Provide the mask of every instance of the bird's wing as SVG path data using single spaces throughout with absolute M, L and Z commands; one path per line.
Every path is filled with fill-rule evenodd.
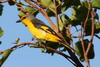
M 59 37 L 52 28 L 48 26 L 43 22 L 40 20 L 36 18 L 35 17 L 35 21 L 34 19 L 31 20 L 35 27 L 46 32 L 54 35 Z
M 41 23 L 43 24 L 39 23 L 34 23 L 35 27 L 42 30 L 46 32 L 54 35 L 57 36 L 57 33 L 56 35 L 55 31 L 45 24 Z

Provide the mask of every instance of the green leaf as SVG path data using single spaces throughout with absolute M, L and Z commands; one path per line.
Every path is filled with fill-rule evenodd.
M 85 34 L 87 35 L 91 35 L 92 29 L 92 20 L 88 20 L 85 27 Z M 96 34 L 100 33 L 100 22 L 95 22 L 94 29 L 94 34 Z
M 2 58 L 0 60 L 0 67 L 2 66 L 2 65 L 6 60 L 9 56 L 13 50 L 12 49 L 8 49 L 7 51 L 6 49 L 2 55 Z
M 8 1 L 8 4 L 11 6 L 15 5 L 15 2 L 11 1 Z
M 26 6 L 25 10 L 30 14 L 36 16 L 38 13 L 38 11 L 34 9 L 34 8 L 30 6 Z M 25 13 L 21 11 L 18 15 L 20 17 L 24 15 L 25 15 Z
M 66 24 L 62 24 L 64 23 L 60 20 L 59 21 L 59 29 L 62 31 L 65 25 Z M 57 27 L 57 24 L 56 25 Z
M 2 15 L 3 9 L 4 6 L 1 4 L 0 5 L 0 17 Z
M 53 8 L 54 8 L 55 5 L 54 4 L 52 1 L 53 0 L 40 0 L 41 4 L 42 2 L 42 6 L 43 6 L 50 9 L 51 11 L 55 12 Z
M 100 22 L 96 22 L 95 25 L 95 33 L 100 33 Z
M 99 22 L 99 16 L 96 12 L 95 16 L 95 20 L 96 18 Z
M 96 25 L 96 29 L 100 29 L 100 22 L 96 22 L 95 25 Z
M 80 5 L 80 0 L 64 0 L 64 4 L 60 7 L 62 7 L 61 10 L 64 11 L 67 9 L 72 6 L 76 6 Z
M 100 9 L 100 0 L 93 0 L 92 3 L 92 7 L 97 8 L 95 9 Z
M 84 61 L 84 56 L 83 52 L 82 43 L 83 42 L 80 41 L 76 42 L 75 49 L 76 49 L 76 53 L 80 58 L 81 61 Z M 93 59 L 95 55 L 94 52 L 94 45 L 92 43 L 89 51 L 88 54 L 88 59 Z M 86 39 L 84 41 L 83 39 L 85 50 L 86 50 L 88 46 L 89 41 L 90 40 Z
M 25 14 L 25 13 L 21 11 L 18 15 L 20 17 L 24 16 Z
M 36 10 L 32 7 L 30 6 L 26 6 L 25 10 L 27 11 L 31 14 L 35 13 L 36 12 L 38 11 Z
M 47 10 L 47 13 L 49 17 L 55 17 L 55 15 L 53 11 L 49 10 Z
M 58 49 L 60 46 L 60 44 L 59 43 L 49 42 L 51 41 L 46 41 L 45 45 L 46 43 L 46 46 L 50 47 L 54 49 Z M 47 49 L 46 51 L 45 49 L 46 53 L 53 55 L 54 55 L 55 52 L 51 50 Z
M 69 17 L 65 14 L 63 13 L 60 18 L 62 20 L 59 20 L 59 27 L 61 31 L 65 28 L 64 27 L 68 24 L 68 21 Z M 56 25 L 57 25 L 57 24 L 56 23 Z
M 4 32 L 0 26 L 0 37 L 3 37 L 1 36 L 5 33 Z
M 47 53 L 53 55 L 55 52 L 49 49 L 46 49 L 45 47 L 47 46 L 56 50 L 57 49 L 61 47 L 61 44 L 48 41 L 38 41 L 38 43 L 45 46 L 44 48 L 41 48 L 40 48 L 43 53 Z
M 20 39 L 21 38 L 16 38 L 15 42 L 14 43 L 14 44 L 18 44 Z
M 77 6 L 81 4 L 80 0 L 73 0 L 72 3 L 72 5 Z
M 20 6 L 24 6 L 24 3 L 23 2 L 19 2 Z
M 69 21 L 69 17 L 65 14 L 64 13 L 61 15 L 61 19 L 64 25 L 67 24 L 69 24 L 68 19 Z
M 70 18 L 70 23 L 74 26 L 81 25 L 81 22 L 84 22 L 86 18 L 88 10 L 87 5 L 85 5 L 84 1 L 82 4 L 77 7 L 72 7 L 72 16 Z M 89 13 L 89 17 L 90 19 L 90 15 Z

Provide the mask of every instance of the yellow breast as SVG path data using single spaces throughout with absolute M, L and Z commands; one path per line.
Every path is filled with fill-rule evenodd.
M 50 33 L 48 33 L 42 30 L 35 27 L 33 23 L 27 20 L 23 20 L 25 21 L 21 21 L 25 24 L 26 24 L 31 33 L 38 38 L 41 39 L 54 42 L 59 42 L 60 39 L 56 36 Z

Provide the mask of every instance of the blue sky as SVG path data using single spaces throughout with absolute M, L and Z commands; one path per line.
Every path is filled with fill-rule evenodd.
M 57 54 L 56 54 L 53 56 L 52 56 L 48 54 L 41 53 L 40 49 L 30 48 L 27 46 L 24 47 L 19 49 L 18 49 L 13 52 L 12 53 L 2 67 L 34 67 L 32 66 L 37 67 L 67 67 L 71 66 L 69 67 L 75 67 L 63 57 Z M 9 48 L 15 45 L 16 44 L 12 44 L 15 40 L 17 38 L 21 38 L 20 43 L 25 42 L 30 42 L 31 40 L 32 34 L 28 31 L 27 27 L 26 27 L 21 23 L 16 23 L 16 21 L 20 18 L 16 15 L 19 13 L 16 9 L 17 9 L 16 6 L 9 6 L 6 2 L 4 9 L 3 14 L 4 15 L 0 16 L 0 28 L 1 26 L 4 31 L 4 34 L 2 38 L 0 38 L 0 41 L 2 41 L 2 45 L 0 45 L 0 50 L 4 50 Z M 99 58 L 100 56 L 99 51 L 100 43 L 99 45 L 100 41 L 100 40 L 96 38 L 94 40 L 95 49 L 94 47 L 95 51 L 95 58 L 93 60 L 89 60 L 91 61 L 91 67 L 95 67 L 100 66 L 100 62 L 99 64 L 100 58 Z M 37 17 L 40 19 L 42 19 L 42 21 L 47 22 L 42 16 L 41 18 L 41 15 Z M 68 12 L 66 13 L 71 13 L 69 12 Z M 83 64 L 85 64 L 84 62 Z

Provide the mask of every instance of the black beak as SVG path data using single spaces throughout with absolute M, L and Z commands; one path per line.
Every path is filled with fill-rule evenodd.
M 22 21 L 20 19 L 15 22 L 18 23 Z

